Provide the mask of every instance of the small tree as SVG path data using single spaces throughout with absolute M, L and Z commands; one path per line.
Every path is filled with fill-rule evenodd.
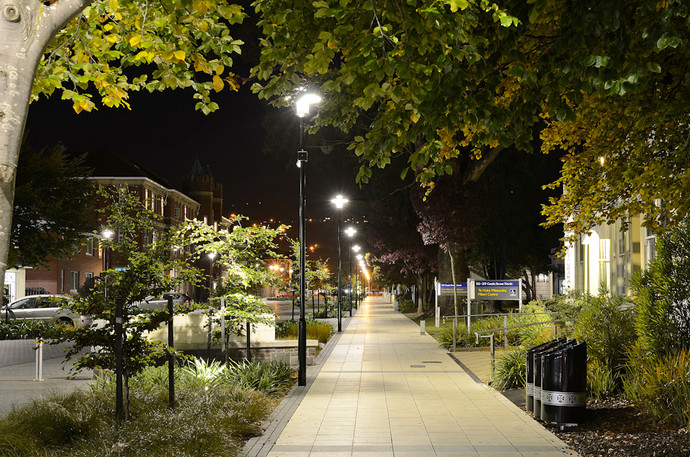
M 271 324 L 274 320 L 267 315 L 272 315 L 272 310 L 264 304 L 262 300 L 249 293 L 257 287 L 267 285 L 277 285 L 279 278 L 267 268 L 264 259 L 282 257 L 278 252 L 278 239 L 288 227 L 283 225 L 273 228 L 252 226 L 244 227 L 241 222 L 247 218 L 243 216 L 234 216 L 217 229 L 199 220 L 188 221 L 180 227 L 179 234 L 196 248 L 191 259 L 199 259 L 203 254 L 215 253 L 213 260 L 226 274 L 214 292 L 215 297 L 211 301 L 209 309 L 209 323 L 213 322 L 211 316 L 216 314 L 220 296 L 225 297 L 225 311 L 218 319 L 224 319 L 228 329 L 237 334 L 242 333 L 242 323 L 258 323 Z
M 143 300 L 148 295 L 160 295 L 165 292 L 177 288 L 183 281 L 196 282 L 200 273 L 186 260 L 176 257 L 174 247 L 184 243 L 180 233 L 173 229 L 155 234 L 153 242 L 146 244 L 140 242 L 145 231 L 152 232 L 160 217 L 152 211 L 134 194 L 125 187 L 99 188 L 98 195 L 110 203 L 101 212 L 104 226 L 118 234 L 111 240 L 104 240 L 103 247 L 119 258 L 126 260 L 126 267 L 106 270 L 94 279 L 93 286 L 76 298 L 70 306 L 75 312 L 93 316 L 96 325 L 71 330 L 64 336 L 72 342 L 67 351 L 67 360 L 76 356 L 75 368 L 115 370 L 117 337 L 115 329 L 117 303 L 123 306 L 123 371 L 125 398 L 125 418 L 128 414 L 129 379 L 147 367 L 163 365 L 174 350 L 161 342 L 149 340 L 145 334 L 156 329 L 171 318 L 167 310 L 143 311 L 137 310 L 132 304 Z M 176 271 L 177 275 L 171 275 L 170 271 Z M 83 353 L 90 348 L 97 349 Z

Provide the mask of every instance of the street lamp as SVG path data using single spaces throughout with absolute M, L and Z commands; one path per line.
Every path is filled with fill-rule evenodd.
M 337 232 L 338 254 L 338 304 L 337 308 L 338 314 L 338 332 L 342 332 L 342 300 L 341 277 L 341 210 L 348 201 L 342 195 L 338 195 L 330 201 L 335 205 L 338 210 Z
M 115 400 L 116 418 L 120 421 L 124 420 L 124 403 L 123 380 L 123 341 L 124 337 L 123 326 L 124 321 L 123 314 L 123 305 L 122 300 L 118 299 L 116 301 L 114 329 L 115 331 L 115 375 L 116 373 Z M 103 252 L 105 273 L 104 282 L 104 297 L 107 302 L 108 276 L 107 272 L 110 268 L 111 258 L 111 251 L 110 247 L 106 245 Z M 111 229 L 104 229 L 102 233 L 103 238 L 108 241 L 113 237 L 114 233 Z
M 350 289 L 349 298 L 349 309 L 350 307 L 349 314 L 352 318 L 352 310 L 353 306 L 352 295 L 353 290 L 352 289 L 352 257 L 351 253 L 352 249 L 351 241 L 352 243 L 352 238 L 355 234 L 357 230 L 352 227 L 348 227 L 344 232 L 348 235 L 349 243 L 348 255 L 349 273 L 349 291 Z
M 299 141 L 300 148 L 297 154 L 297 165 L 299 169 L 299 233 L 300 255 L 300 315 L 298 323 L 298 386 L 306 386 L 306 340 L 307 336 L 305 311 L 306 261 L 305 248 L 306 244 L 305 227 L 306 187 L 305 170 L 308 159 L 308 154 L 304 147 L 305 116 L 309 113 L 309 106 L 320 103 L 321 99 L 317 94 L 306 93 L 299 98 L 296 103 L 296 113 L 300 120 Z
M 362 272 L 363 264 L 363 255 L 361 254 L 357 254 L 356 257 L 358 261 L 358 265 L 360 270 L 360 274 Z M 359 272 L 358 275 L 357 279 L 358 283 L 358 288 L 361 283 L 361 280 Z M 358 245 L 357 248 L 355 252 L 359 252 L 360 249 Z M 359 293 L 358 295 L 358 302 L 359 300 Z
M 355 307 L 358 308 L 358 286 L 359 282 L 358 280 L 357 265 L 355 265 L 355 291 L 357 291 L 355 297 Z M 357 258 L 358 257 L 359 257 L 358 253 L 360 250 L 360 246 L 356 245 L 351 248 L 351 250 L 355 252 Z

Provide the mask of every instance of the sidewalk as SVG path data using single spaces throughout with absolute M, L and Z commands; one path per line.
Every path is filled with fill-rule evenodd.
M 277 409 L 267 423 L 264 436 L 250 440 L 244 452 L 251 457 L 333 457 L 520 456 L 552 457 L 577 454 L 568 450 L 566 445 L 499 393 L 473 380 L 429 335 L 421 335 L 418 327 L 382 299 L 376 297 L 367 299 L 342 333 L 336 336 L 319 357 L 317 365 L 308 369 L 307 386 L 294 388 Z
M 62 351 L 66 345 L 44 345 L 43 376 L 43 381 L 34 381 L 36 373 L 34 340 L 12 340 L 10 341 L 0 341 L 0 353 L 7 355 L 1 359 L 6 362 L 0 369 L 0 417 L 4 416 L 9 413 L 14 405 L 23 405 L 30 402 L 34 398 L 38 398 L 53 392 L 71 392 L 78 388 L 86 388 L 88 381 L 92 379 L 91 372 L 83 372 L 68 380 L 69 366 L 63 365 L 64 355 Z

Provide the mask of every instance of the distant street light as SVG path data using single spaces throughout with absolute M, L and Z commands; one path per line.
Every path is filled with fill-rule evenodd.
M 355 234 L 357 230 L 352 227 L 348 227 L 344 232 L 348 235 L 349 243 L 348 255 L 349 273 L 349 303 L 350 307 L 349 314 L 351 318 L 352 316 L 353 301 L 352 298 L 353 294 L 352 279 L 352 257 L 351 253 L 352 249 L 352 238 Z
M 306 297 L 305 293 L 306 289 L 306 277 L 305 273 L 306 265 L 306 256 L 305 252 L 306 242 L 305 227 L 306 187 L 305 170 L 308 159 L 308 154 L 304 147 L 305 116 L 309 113 L 310 106 L 317 104 L 322 100 L 317 94 L 306 93 L 299 98 L 296 103 L 296 113 L 300 120 L 299 141 L 299 147 L 297 159 L 297 165 L 299 169 L 299 233 L 300 255 L 300 314 L 298 324 L 298 386 L 306 386 L 306 343 L 307 335 L 306 328 L 305 305 Z
M 338 316 L 338 332 L 342 332 L 342 299 L 341 276 L 341 210 L 348 201 L 342 195 L 338 195 L 330 201 L 335 205 L 338 211 L 337 232 L 338 254 L 338 304 L 337 308 Z

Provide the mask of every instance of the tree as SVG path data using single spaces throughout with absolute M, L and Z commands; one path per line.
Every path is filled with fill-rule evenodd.
M 230 27 L 242 21 L 245 15 L 240 6 L 214 0 L 161 0 L 153 4 L 146 0 L 58 0 L 45 4 L 38 0 L 14 0 L 4 3 L 0 13 L 0 105 L 0 234 L 0 281 L 4 280 L 8 250 L 19 151 L 30 100 L 44 94 L 61 93 L 62 98 L 71 101 L 76 112 L 96 110 L 96 98 L 106 107 L 128 106 L 128 91 L 144 90 L 153 91 L 168 88 L 188 88 L 198 101 L 196 108 L 206 113 L 216 110 L 219 106 L 209 98 L 212 92 L 237 87 L 236 78 L 230 71 L 233 53 L 239 52 L 241 43 L 230 36 Z
M 92 229 L 89 218 L 94 188 L 86 177 L 91 173 L 84 165 L 84 157 L 69 157 L 62 146 L 56 146 L 37 152 L 25 143 L 19 157 L 14 208 L 8 265 L 13 266 L 18 264 L 35 267 L 43 265 L 50 256 L 57 258 L 70 255 L 86 233 Z
M 458 315 L 457 296 L 457 288 L 458 278 L 469 278 L 469 271 L 467 267 L 466 252 L 476 240 L 476 231 L 484 221 L 476 203 L 477 198 L 476 186 L 464 185 L 460 179 L 451 175 L 439 179 L 436 190 L 424 200 L 418 187 L 413 190 L 413 202 L 415 210 L 421 221 L 417 228 L 425 244 L 437 244 L 441 251 L 447 255 L 450 263 L 451 276 L 454 287 L 453 301 L 454 307 L 454 315 Z M 457 266 L 461 268 L 458 275 Z M 458 265 L 456 259 L 461 259 Z
M 213 262 L 221 267 L 224 274 L 222 280 L 213 292 L 215 296 L 212 301 L 213 306 L 219 309 L 218 302 L 220 297 L 225 297 L 225 311 L 217 317 L 224 320 L 229 330 L 241 335 L 243 324 L 261 323 L 273 325 L 272 310 L 259 298 L 250 293 L 260 286 L 275 284 L 278 280 L 275 274 L 267 268 L 264 260 L 280 258 L 277 240 L 289 226 L 281 225 L 274 229 L 260 226 L 242 226 L 242 221 L 248 218 L 237 214 L 216 228 L 198 220 L 187 221 L 179 227 L 179 234 L 195 250 L 189 260 L 197 260 L 206 254 L 213 253 Z M 217 311 L 209 308 L 209 322 Z
M 429 191 L 440 176 L 454 173 L 466 184 L 476 181 L 496 157 L 509 146 L 531 152 L 533 136 L 546 127 L 544 152 L 559 147 L 568 148 L 562 178 L 553 185 L 565 187 L 565 193 L 546 210 L 549 224 L 565 223 L 568 231 L 577 235 L 597 223 L 628 214 L 649 213 L 649 226 L 663 228 L 661 222 L 687 214 L 690 208 L 687 197 L 688 104 L 689 92 L 687 51 L 690 42 L 687 5 L 681 0 L 617 2 L 613 0 L 502 2 L 500 7 L 485 0 L 447 0 L 426 5 L 388 1 L 359 3 L 316 1 L 291 9 L 276 0 L 258 0 L 255 4 L 264 34 L 261 61 L 253 73 L 262 81 L 254 87 L 261 96 L 282 103 L 306 86 L 318 86 L 325 96 L 315 120 L 315 128 L 332 125 L 352 134 L 351 148 L 362 160 L 358 179 L 366 183 L 375 167 L 386 167 L 396 156 L 404 156 L 414 177 Z
M 159 296 L 168 291 L 176 289 L 183 281 L 196 282 L 200 273 L 187 260 L 175 254 L 175 246 L 186 245 L 180 233 L 173 229 L 163 232 L 154 230 L 161 217 L 147 207 L 147 202 L 141 201 L 139 196 L 124 187 L 99 188 L 99 197 L 110 203 L 100 211 L 102 225 L 118 234 L 111 240 L 104 240 L 104 248 L 109 250 L 120 259 L 126 260 L 126 268 L 116 269 L 110 268 L 94 278 L 94 284 L 73 300 L 69 307 L 75 312 L 91 316 L 99 325 L 78 328 L 68 332 L 63 337 L 72 343 L 66 352 L 68 358 L 77 357 L 75 364 L 76 369 L 95 368 L 114 370 L 116 366 L 117 336 L 117 307 L 123 308 L 122 324 L 124 339 L 122 347 L 123 371 L 125 398 L 129 397 L 128 380 L 148 366 L 160 366 L 167 361 L 170 353 L 179 354 L 159 341 L 148 340 L 145 333 L 158 329 L 162 323 L 172 318 L 166 310 L 138 310 L 132 303 L 143 301 L 149 295 Z M 153 242 L 146 244 L 142 242 L 144 232 L 155 233 Z M 125 400 L 125 417 L 128 408 Z

